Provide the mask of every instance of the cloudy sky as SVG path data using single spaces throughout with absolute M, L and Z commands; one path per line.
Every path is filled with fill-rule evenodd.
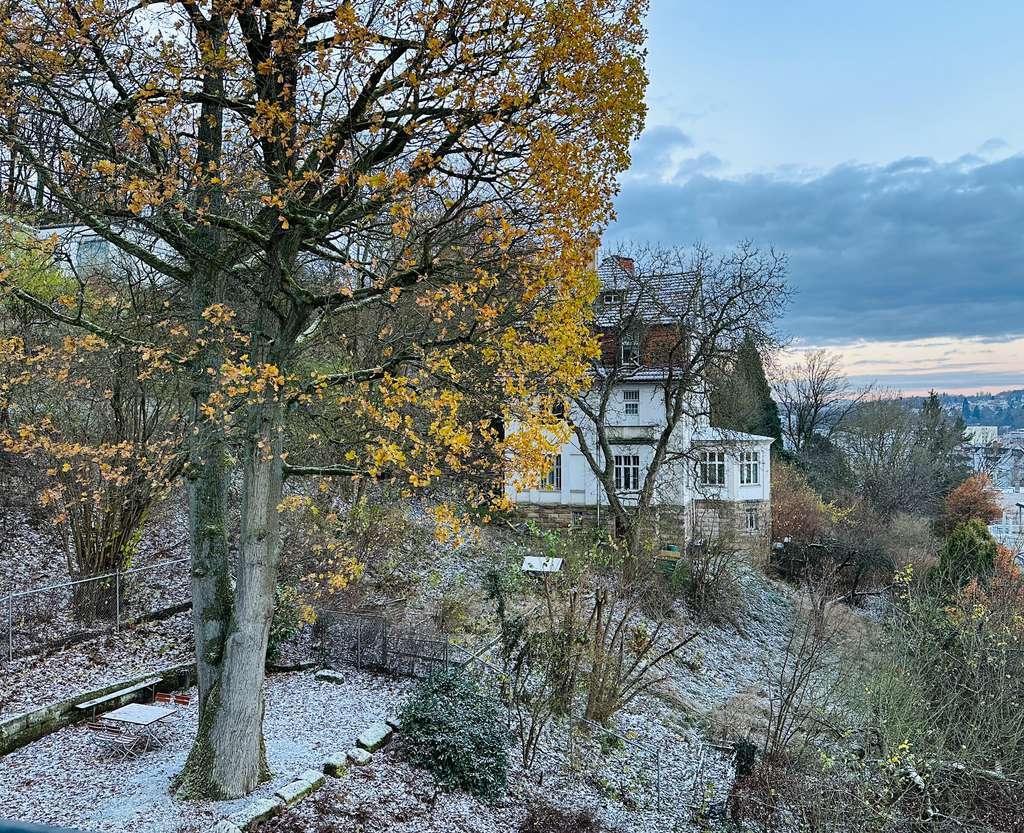
M 795 298 L 783 327 L 799 346 L 829 346 L 842 352 L 851 376 L 916 393 L 933 387 L 955 393 L 1024 386 L 1024 51 L 1020 47 L 1024 5 L 1012 1 L 866 0 L 856 4 L 807 0 L 650 0 L 648 127 L 634 148 L 634 161 L 617 202 L 618 220 L 605 241 L 612 246 L 620 240 L 729 246 L 744 238 L 788 252 Z

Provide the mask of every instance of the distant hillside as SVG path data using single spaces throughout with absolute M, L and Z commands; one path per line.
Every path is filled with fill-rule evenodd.
M 1024 428 L 1024 389 L 1016 389 L 992 394 L 982 393 L 969 396 L 940 394 L 940 398 L 944 407 L 951 413 L 960 413 L 968 425 L 993 425 L 1005 428 Z M 923 397 L 915 397 L 912 401 L 915 406 L 923 401 Z

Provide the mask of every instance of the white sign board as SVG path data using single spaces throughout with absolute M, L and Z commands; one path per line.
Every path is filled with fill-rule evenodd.
M 539 556 L 528 556 L 523 559 L 522 572 L 551 573 L 559 572 L 561 568 L 563 559 Z

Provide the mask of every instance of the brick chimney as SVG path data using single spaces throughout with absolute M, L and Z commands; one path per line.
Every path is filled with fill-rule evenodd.
M 634 259 L 619 255 L 615 255 L 614 258 L 622 269 L 626 271 L 631 277 L 635 277 L 635 264 Z

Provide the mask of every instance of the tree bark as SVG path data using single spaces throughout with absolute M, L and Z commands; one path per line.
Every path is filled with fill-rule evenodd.
M 259 402 L 248 406 L 249 428 L 242 474 L 242 505 L 239 560 L 233 594 L 226 572 L 220 576 L 214 568 L 194 582 L 194 592 L 206 615 L 195 612 L 197 639 L 203 634 L 202 651 L 197 650 L 200 669 L 200 722 L 196 740 L 182 775 L 180 792 L 184 797 L 228 799 L 246 795 L 269 776 L 262 733 L 264 702 L 262 692 L 267 644 L 273 614 L 280 550 L 280 532 L 277 507 L 280 502 L 283 482 L 282 439 L 283 408 L 278 402 Z

